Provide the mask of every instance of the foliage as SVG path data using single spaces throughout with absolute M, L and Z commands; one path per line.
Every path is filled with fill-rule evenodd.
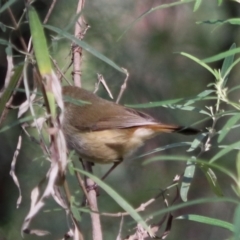
M 20 198 L 30 198 L 30 193 L 26 189 L 31 187 L 31 201 L 28 205 L 28 214 L 24 213 L 14 220 L 22 223 L 22 233 L 40 237 L 54 232 L 54 237 L 64 236 L 76 239 L 92 239 L 87 224 L 88 216 L 100 215 L 103 220 L 102 229 L 105 239 L 145 239 L 152 237 L 172 239 L 171 235 L 180 236 L 185 234 L 178 228 L 177 235 L 172 228 L 182 220 L 201 223 L 203 232 L 208 224 L 212 228 L 224 228 L 228 239 L 239 239 L 240 158 L 240 154 L 234 155 L 240 148 L 239 133 L 240 107 L 239 100 L 234 98 L 239 89 L 239 83 L 232 80 L 240 60 L 238 56 L 239 51 L 235 39 L 231 39 L 231 45 L 228 51 L 221 51 L 213 56 L 202 59 L 206 55 L 202 47 L 202 57 L 182 51 L 173 56 L 190 64 L 195 63 L 195 68 L 189 73 L 193 79 L 198 77 L 196 71 L 201 68 L 210 75 L 210 84 L 203 82 L 204 90 L 170 99 L 140 104 L 127 104 L 128 107 L 149 109 L 160 106 L 169 110 L 179 111 L 182 119 L 185 113 L 198 114 L 193 126 L 204 129 L 194 139 L 163 145 L 134 158 L 144 159 L 143 167 L 153 165 L 152 169 L 160 176 L 164 172 L 155 166 L 164 166 L 162 162 L 177 162 L 172 171 L 175 178 L 163 175 L 160 184 L 153 174 L 142 174 L 140 170 L 134 176 L 140 179 L 132 184 L 129 193 L 121 191 L 117 176 L 114 182 L 107 183 L 85 169 L 81 169 L 74 153 L 67 154 L 66 144 L 61 128 L 63 110 L 64 106 L 61 91 L 61 84 L 66 85 L 65 79 L 69 78 L 69 66 L 74 65 L 74 54 L 67 67 L 61 67 L 62 58 L 56 59 L 64 40 L 72 44 L 72 55 L 77 47 L 86 57 L 85 63 L 89 61 L 89 66 L 80 64 L 83 75 L 89 70 L 93 74 L 99 69 L 105 72 L 120 74 L 116 79 L 124 78 L 123 74 L 128 73 L 116 61 L 118 54 L 110 56 L 108 46 L 101 51 L 94 38 L 88 37 L 87 28 L 76 37 L 72 32 L 72 27 L 80 18 L 82 14 L 88 19 L 88 10 L 78 13 L 63 27 L 51 23 L 46 24 L 47 18 L 42 23 L 34 3 L 29 4 L 15 26 L 1 22 L 1 29 L 8 30 L 10 34 L 16 30 L 20 33 L 20 41 L 26 42 L 20 47 L 10 40 L 0 39 L 0 43 L 6 51 L 8 71 L 14 74 L 6 74 L 4 86 L 2 89 L 0 106 L 1 120 L 0 134 L 8 134 L 15 125 L 21 126 L 21 134 L 29 145 L 37 144 L 39 148 L 35 155 L 38 170 L 43 165 L 41 176 L 36 173 L 35 183 L 30 187 L 20 180 L 16 168 L 19 151 L 23 151 L 28 148 L 19 141 L 12 153 L 11 177 L 19 189 Z M 163 11 L 183 6 L 192 7 L 191 14 L 196 16 L 206 4 L 203 0 L 185 0 L 164 4 L 159 4 L 149 8 L 133 20 L 118 36 L 113 48 L 119 47 L 119 42 L 128 37 L 137 25 L 146 19 L 150 19 L 156 11 Z M 91 207 L 89 197 L 81 176 L 86 176 L 107 193 L 101 193 L 99 197 L 99 210 Z M 12 103 L 13 90 L 19 89 L 22 81 L 27 99 L 18 106 L 18 117 L 13 116 L 14 120 L 8 119 L 3 122 L 7 115 L 11 115 L 8 108 Z M 200 214 L 196 214 L 196 204 L 212 204 L 235 210 L 231 220 L 221 218 L 207 207 L 200 208 Z M 211 19 L 197 22 L 198 26 L 217 26 L 220 32 L 228 24 L 238 27 L 240 18 L 231 18 L 225 20 Z M 8 0 L 1 6 L 0 13 L 8 11 L 11 18 L 17 19 L 11 11 L 16 1 Z M 16 239 L 19 233 L 14 236 L 10 232 L 13 227 L 8 220 L 0 232 L 9 239 Z M 25 40 L 19 25 L 29 25 L 31 39 Z M 142 81 L 144 92 L 146 88 L 154 92 L 154 82 Z M 140 181 L 149 182 L 148 190 L 141 188 L 139 193 L 135 190 Z M 126 76 L 119 95 L 128 90 L 130 80 Z M 123 188 L 127 188 L 132 176 L 122 171 L 125 183 Z M 154 182 L 158 188 L 153 197 L 149 190 Z M 22 56 L 22 61 L 16 65 L 16 53 Z M 28 167 L 26 163 L 22 177 L 28 176 Z M 179 170 L 178 162 L 185 162 L 185 169 Z M 219 0 L 215 9 L 223 9 L 223 3 Z M 221 67 L 213 67 L 218 60 L 224 61 Z M 106 81 L 102 78 L 97 79 L 108 89 Z M 172 82 L 172 88 L 181 89 L 177 83 Z M 229 163 L 231 159 L 236 159 L 234 166 Z M 198 169 L 203 173 L 199 182 Z M 197 187 L 202 190 L 197 193 L 193 191 Z M 22 208 L 20 199 L 16 207 Z M 139 75 L 133 73 L 133 81 Z M 29 74 L 30 66 L 32 70 L 32 79 Z M 207 182 L 208 185 L 201 186 L 201 182 Z M 65 216 L 69 223 L 63 224 Z M 33 219 L 38 226 L 35 230 Z M 221 238 L 221 233 L 217 239 L 226 239 L 226 237 Z M 193 226 L 188 232 L 195 231 Z M 59 218 L 54 214 L 60 212 Z M 113 81 L 119 85 L 118 79 Z M 64 229 L 59 232 L 59 226 Z M 107 37 L 103 41 L 108 42 Z M 148 75 L 154 74 L 149 71 Z M 84 226 L 80 228 L 79 223 Z M 101 19 L 94 20 L 101 22 Z M 190 86 L 187 92 L 191 91 Z M 92 218 L 92 228 L 94 223 Z

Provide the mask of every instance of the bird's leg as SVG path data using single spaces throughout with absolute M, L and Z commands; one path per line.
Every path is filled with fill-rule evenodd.
M 101 179 L 102 180 L 103 180 L 117 167 L 122 161 L 121 159 L 120 161 L 114 162 L 114 163 L 111 168 L 107 171 Z

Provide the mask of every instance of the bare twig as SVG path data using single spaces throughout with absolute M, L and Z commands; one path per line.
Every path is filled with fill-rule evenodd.
M 75 86 L 81 87 L 81 72 L 82 52 L 82 48 L 73 44 L 72 49 L 73 58 L 72 56 L 73 62 L 73 77 Z M 84 36 L 86 32 L 86 29 L 83 28 L 85 22 L 83 17 L 81 13 L 79 17 L 80 18 L 76 21 L 75 28 L 75 36 L 81 40 Z M 78 14 L 82 12 L 85 2 L 85 0 L 80 0 L 78 1 L 77 14 Z
M 19 31 L 17 22 L 11 10 L 11 8 L 8 8 L 7 10 L 14 26 L 15 30 L 18 31 L 19 35 L 19 38 L 22 46 L 25 52 L 28 52 L 27 45 L 25 42 L 24 38 L 22 36 Z
M 123 93 L 125 90 L 127 86 L 127 82 L 128 80 L 129 74 L 127 70 L 127 69 L 122 68 L 124 71 L 126 75 L 124 82 L 121 87 L 119 94 L 117 98 L 116 103 L 119 103 L 120 100 L 123 94 Z
M 54 59 L 51 57 L 50 57 L 54 65 L 57 70 L 58 80 L 59 78 L 60 82 L 63 77 L 65 81 L 70 85 L 71 85 L 71 84 L 67 78 L 66 79 L 65 75 L 59 67 L 55 60 L 56 59 Z
M 86 178 L 86 185 L 89 189 L 88 196 L 89 201 L 89 205 L 92 211 L 95 211 L 90 213 L 92 222 L 92 239 L 95 240 L 102 240 L 102 233 L 101 226 L 100 217 L 99 213 L 95 213 L 93 212 L 98 212 L 97 195 L 97 193 L 94 187 L 95 185 L 94 181 L 92 179 L 88 178 Z M 91 173 L 92 173 L 92 163 L 88 162 L 86 162 L 86 170 Z
M 97 195 L 95 189 L 90 189 L 88 193 L 87 192 L 88 197 L 87 197 L 90 207 L 93 212 L 92 212 L 90 213 L 92 222 L 92 239 L 95 240 L 102 240 L 102 234 L 100 218 L 99 214 L 94 212 L 98 212 L 97 197 Z M 74 45 L 72 47 L 72 51 L 73 57 L 72 55 L 73 67 L 73 75 L 74 85 L 80 87 L 81 87 L 81 79 L 82 57 L 82 48 L 78 46 Z M 85 35 L 88 28 L 88 24 L 85 28 L 82 27 L 86 24 L 83 17 L 81 13 L 84 7 L 85 0 L 78 0 L 77 14 L 79 14 L 79 18 L 76 22 L 75 27 L 75 36 L 79 38 L 80 40 L 83 39 L 84 35 Z M 86 178 L 86 186 L 93 186 L 96 184 L 90 178 Z M 92 166 L 90 162 L 86 162 L 86 170 L 91 173 L 92 171 Z M 79 183 L 81 184 L 81 179 Z
M 102 82 L 102 84 L 112 100 L 113 98 L 112 94 L 108 86 L 107 85 L 106 81 L 105 80 L 102 75 L 97 73 L 98 81 L 98 82 L 99 83 L 95 84 L 95 88 L 94 92 L 95 94 L 98 90 L 100 82 L 101 84 Z
M 55 5 L 56 5 L 57 0 L 53 0 L 51 5 L 48 11 L 47 15 L 46 15 L 44 20 L 43 23 L 46 24 L 53 10 Z
M 21 203 L 22 199 L 21 189 L 20 184 L 17 177 L 15 173 L 15 168 L 20 149 L 21 149 L 22 141 L 22 137 L 23 136 L 19 135 L 18 141 L 16 149 L 14 153 L 13 159 L 11 164 L 11 168 L 10 175 L 12 176 L 13 180 L 19 191 L 19 196 L 17 202 L 17 209 Z

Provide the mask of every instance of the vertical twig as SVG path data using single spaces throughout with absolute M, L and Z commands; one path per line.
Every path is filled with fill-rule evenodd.
M 82 49 L 81 47 L 76 45 L 77 44 L 73 44 L 72 48 L 73 60 L 73 77 L 75 86 L 81 87 L 81 77 L 82 53 Z M 85 22 L 83 17 L 81 13 L 83 9 L 85 2 L 85 0 L 79 0 L 77 10 L 77 14 L 80 14 L 78 20 L 76 21 L 75 28 L 75 36 L 81 40 L 83 38 L 84 34 L 84 30 L 83 26 L 85 25 Z
M 127 82 L 128 80 L 129 74 L 127 70 L 127 69 L 122 68 L 125 72 L 126 76 L 124 80 L 124 82 L 121 87 L 119 94 L 117 98 L 116 103 L 119 103 L 120 100 L 123 94 L 123 93 L 125 90 L 127 86 Z
M 93 213 L 95 212 L 99 212 L 98 210 L 97 197 L 97 193 L 94 187 L 95 185 L 94 181 L 90 178 L 86 178 L 86 184 L 89 189 L 88 193 L 88 197 L 89 205 L 91 209 L 93 212 L 91 213 L 92 229 L 92 239 L 95 240 L 102 240 L 102 231 L 101 227 L 100 216 L 98 213 Z M 86 162 L 86 170 L 91 173 L 92 173 L 92 165 L 90 162 Z
M 97 195 L 95 189 L 91 189 L 90 191 L 89 189 L 87 200 L 88 198 L 90 208 L 93 212 L 91 214 L 92 226 L 92 239 L 95 240 L 102 240 L 102 233 L 101 226 L 100 217 L 98 213 L 93 213 L 98 212 Z M 81 79 L 82 57 L 82 48 L 78 46 L 74 45 L 73 45 L 72 49 L 73 69 L 73 75 L 74 85 L 80 87 L 81 87 Z M 83 17 L 81 13 L 84 7 L 85 1 L 86 0 L 79 0 L 77 10 L 77 14 L 79 15 L 79 19 L 76 21 L 75 28 L 75 36 L 79 38 L 81 40 L 84 36 L 88 28 L 88 26 L 85 22 Z M 94 181 L 92 179 L 88 178 L 86 180 L 86 185 L 91 187 L 95 185 Z M 90 162 L 86 162 L 86 170 L 91 173 L 92 171 L 92 165 Z M 86 27 L 83 26 L 86 25 Z

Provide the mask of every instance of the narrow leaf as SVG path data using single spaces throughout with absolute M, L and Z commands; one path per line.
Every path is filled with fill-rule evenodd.
M 153 214 L 150 216 L 155 217 L 164 214 L 168 212 L 171 212 L 180 209 L 184 209 L 182 208 L 187 207 L 200 204 L 209 203 L 227 202 L 237 204 L 239 203 L 238 200 L 236 200 L 232 198 L 201 198 L 199 199 L 198 199 L 186 202 L 171 206 L 165 209 L 158 211 L 157 211 Z M 239 225 L 239 223 L 238 221 L 238 225 L 236 225 L 240 231 Z M 239 240 L 239 238 L 237 239 Z
M 33 120 L 35 118 L 32 116 L 29 116 L 25 117 L 13 122 L 13 123 L 7 125 L 1 128 L 0 129 L 0 133 L 1 133 L 8 130 L 17 125 L 20 125 L 22 123 Z
M 208 167 L 205 165 L 199 165 L 200 169 L 203 171 L 210 186 L 213 191 L 217 196 L 222 197 L 223 195 L 222 189 L 221 188 L 217 180 L 217 178 L 215 174 L 212 169 Z
M 219 143 L 224 139 L 227 134 L 231 129 L 240 119 L 240 114 L 236 114 L 238 115 L 235 115 L 228 119 L 228 120 L 224 126 L 223 127 L 220 134 L 219 133 L 218 142 Z
M 239 228 L 240 224 L 240 203 L 235 210 L 233 224 L 234 222 L 234 240 L 239 240 L 240 238 L 240 226 Z
M 93 55 L 105 62 L 117 70 L 123 73 L 125 73 L 125 71 L 111 60 L 105 56 L 103 55 L 95 49 L 85 42 L 81 40 L 80 40 L 74 36 L 63 30 L 52 26 L 47 25 L 43 26 L 48 29 L 53 31 L 61 36 L 62 36 L 70 40 L 76 44 L 80 46 L 84 49 L 89 52 Z
M 138 223 L 141 224 L 144 229 L 148 232 L 150 236 L 154 236 L 153 235 L 150 231 L 149 233 L 149 228 L 146 223 L 135 209 L 123 198 L 113 189 L 101 180 L 95 176 L 83 170 L 74 168 L 74 170 L 79 172 L 89 177 L 104 190 L 108 193 L 109 196 L 113 198 L 118 205 L 122 207 L 125 211 L 129 213 L 132 218 Z
M 205 160 L 201 160 L 199 159 L 197 160 L 191 159 L 192 162 L 198 164 L 202 164 L 207 166 L 213 168 L 217 169 L 228 176 L 236 183 L 238 182 L 237 177 L 236 179 L 235 173 L 233 173 L 229 170 L 222 166 L 215 163 L 209 163 L 209 162 Z M 189 161 L 189 157 L 176 156 L 172 156 L 160 155 L 161 156 L 156 156 L 149 159 L 143 162 L 143 166 L 144 165 L 158 161 L 183 161 L 187 162 Z
M 9 0 L 7 1 L 2 5 L 0 9 L 0 13 L 4 12 L 5 10 L 9 8 L 12 4 L 16 2 L 18 0 Z
M 217 78 L 217 77 L 214 71 L 207 65 L 205 60 L 201 60 L 189 54 L 182 52 L 180 54 L 187 57 L 191 59 L 206 69 L 211 73 Z
M 227 148 L 223 149 L 216 154 L 210 161 L 210 163 L 212 163 L 229 152 L 237 147 L 240 147 L 240 141 L 237 142 L 228 146 Z
M 47 43 L 43 28 L 37 13 L 33 7 L 29 7 L 28 11 L 29 17 L 29 21 L 31 34 L 32 36 L 33 46 L 39 70 L 41 74 L 42 75 L 51 74 L 52 70 L 52 68 L 48 50 Z
M 232 49 L 221 53 L 208 58 L 201 60 L 205 63 L 208 63 L 213 62 L 224 59 L 225 58 L 236 54 L 240 52 L 240 48 L 234 48 L 236 49 Z
M 120 36 L 117 40 L 118 42 L 132 27 L 132 26 L 142 19 L 144 17 L 153 12 L 157 10 L 168 8 L 175 6 L 184 4 L 189 3 L 194 1 L 196 0 L 181 0 L 183 1 L 179 1 L 167 4 L 163 4 L 150 9 L 141 14 L 140 16 L 131 23 L 128 26 Z
M 223 87 L 225 87 L 226 83 L 227 82 L 229 73 L 226 75 L 226 73 L 229 68 L 232 64 L 234 60 L 234 56 L 235 56 L 234 54 L 225 58 L 221 69 L 221 74 L 222 78 L 224 75 L 224 80 Z M 234 43 L 233 43 L 230 48 L 231 49 L 229 50 L 234 49 L 236 48 L 236 44 Z
M 192 159 L 188 161 L 187 160 L 187 165 L 185 169 L 181 186 L 180 191 L 180 195 L 182 200 L 185 202 L 187 201 L 187 198 L 188 192 L 190 188 L 192 180 L 194 176 L 196 165 L 196 164 L 192 162 L 192 160 L 196 160 L 195 156 L 194 158 L 193 156 Z
M 185 214 L 187 215 L 183 215 L 176 218 L 178 220 L 186 220 L 195 221 L 201 223 L 208 224 L 213 226 L 217 226 L 223 228 L 228 229 L 228 230 L 233 232 L 234 227 L 233 224 L 230 223 L 222 220 L 220 220 L 216 218 L 212 218 L 204 216 L 192 214 Z
M 11 97 L 12 93 L 16 86 L 18 81 L 22 74 L 23 68 L 23 66 L 18 66 L 14 71 L 14 73 L 10 80 L 10 82 L 6 89 L 1 97 L 0 104 L 0 113 L 2 114 L 7 102 L 8 102 L 10 97 Z
M 191 152 L 193 151 L 201 145 L 202 143 L 203 138 L 205 138 L 207 134 L 205 133 L 201 133 L 203 134 L 200 134 L 195 138 L 190 147 L 187 151 L 187 152 Z
M 199 8 L 202 2 L 202 0 L 196 0 L 196 1 L 194 5 L 194 10 L 192 11 L 196 12 Z

